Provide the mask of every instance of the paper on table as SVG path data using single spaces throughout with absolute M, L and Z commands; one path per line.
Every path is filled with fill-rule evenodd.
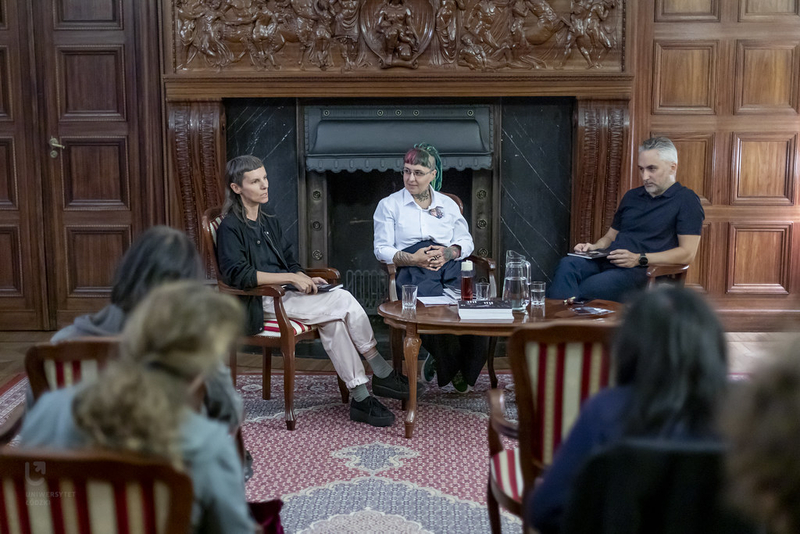
M 453 304 L 456 302 L 449 297 L 445 295 L 441 296 L 435 296 L 421 297 L 417 297 L 417 300 L 426 306 L 447 305 Z

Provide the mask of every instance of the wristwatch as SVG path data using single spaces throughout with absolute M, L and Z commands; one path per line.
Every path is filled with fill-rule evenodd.
M 643 252 L 641 253 L 640 254 L 639 260 L 638 262 L 639 266 L 647 266 L 648 264 L 648 259 L 645 253 Z

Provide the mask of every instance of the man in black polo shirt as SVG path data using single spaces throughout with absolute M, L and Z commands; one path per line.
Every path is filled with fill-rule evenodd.
M 628 191 L 624 196 L 615 214 L 611 227 L 605 235 L 595 243 L 578 243 L 574 249 L 577 253 L 608 249 L 608 258 L 591 259 L 569 256 L 561 260 L 547 294 L 549 298 L 603 299 L 621 301 L 627 293 L 647 285 L 646 266 L 650 263 L 691 263 L 698 249 L 704 214 L 699 198 L 694 192 L 675 181 L 678 162 L 676 147 L 667 137 L 656 137 L 644 141 L 639 148 L 638 168 L 644 185 Z

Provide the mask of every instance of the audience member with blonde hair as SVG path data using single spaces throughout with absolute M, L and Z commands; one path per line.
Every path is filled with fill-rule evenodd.
M 129 316 L 122 337 L 119 358 L 97 380 L 44 394 L 27 415 L 21 433 L 22 446 L 64 449 L 99 448 L 130 451 L 165 458 L 178 468 L 188 470 L 193 483 L 194 501 L 192 516 L 194 531 L 208 533 L 252 533 L 256 527 L 250 516 L 245 496 L 241 462 L 228 428 L 197 413 L 196 393 L 207 376 L 214 371 L 240 331 L 245 315 L 236 299 L 215 292 L 194 281 L 182 281 L 163 285 L 151 291 Z
M 722 429 L 730 444 L 727 463 L 731 498 L 737 506 L 758 520 L 765 522 L 771 531 L 777 534 L 800 533 L 800 456 L 797 451 L 800 444 L 800 353 L 797 348 L 800 337 L 796 340 L 774 359 L 755 371 L 750 379 L 733 390 L 722 414 Z

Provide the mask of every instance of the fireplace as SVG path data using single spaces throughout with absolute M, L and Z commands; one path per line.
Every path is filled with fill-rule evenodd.
M 280 218 L 289 239 L 297 244 L 301 263 L 311 266 L 330 265 L 340 270 L 345 285 L 371 314 L 385 297 L 386 278 L 372 252 L 372 215 L 379 200 L 402 187 L 402 154 L 415 142 L 424 141 L 436 145 L 444 157 L 443 190 L 461 197 L 476 246 L 475 253 L 495 258 L 501 267 L 506 249 L 518 250 L 531 260 L 534 278 L 549 281 L 558 259 L 566 253 L 569 237 L 572 182 L 573 98 L 507 98 L 478 101 L 459 99 L 391 102 L 375 100 L 356 102 L 340 100 L 318 101 L 290 99 L 240 99 L 225 101 L 228 158 L 249 152 L 263 159 L 270 181 L 270 201 L 268 208 Z

